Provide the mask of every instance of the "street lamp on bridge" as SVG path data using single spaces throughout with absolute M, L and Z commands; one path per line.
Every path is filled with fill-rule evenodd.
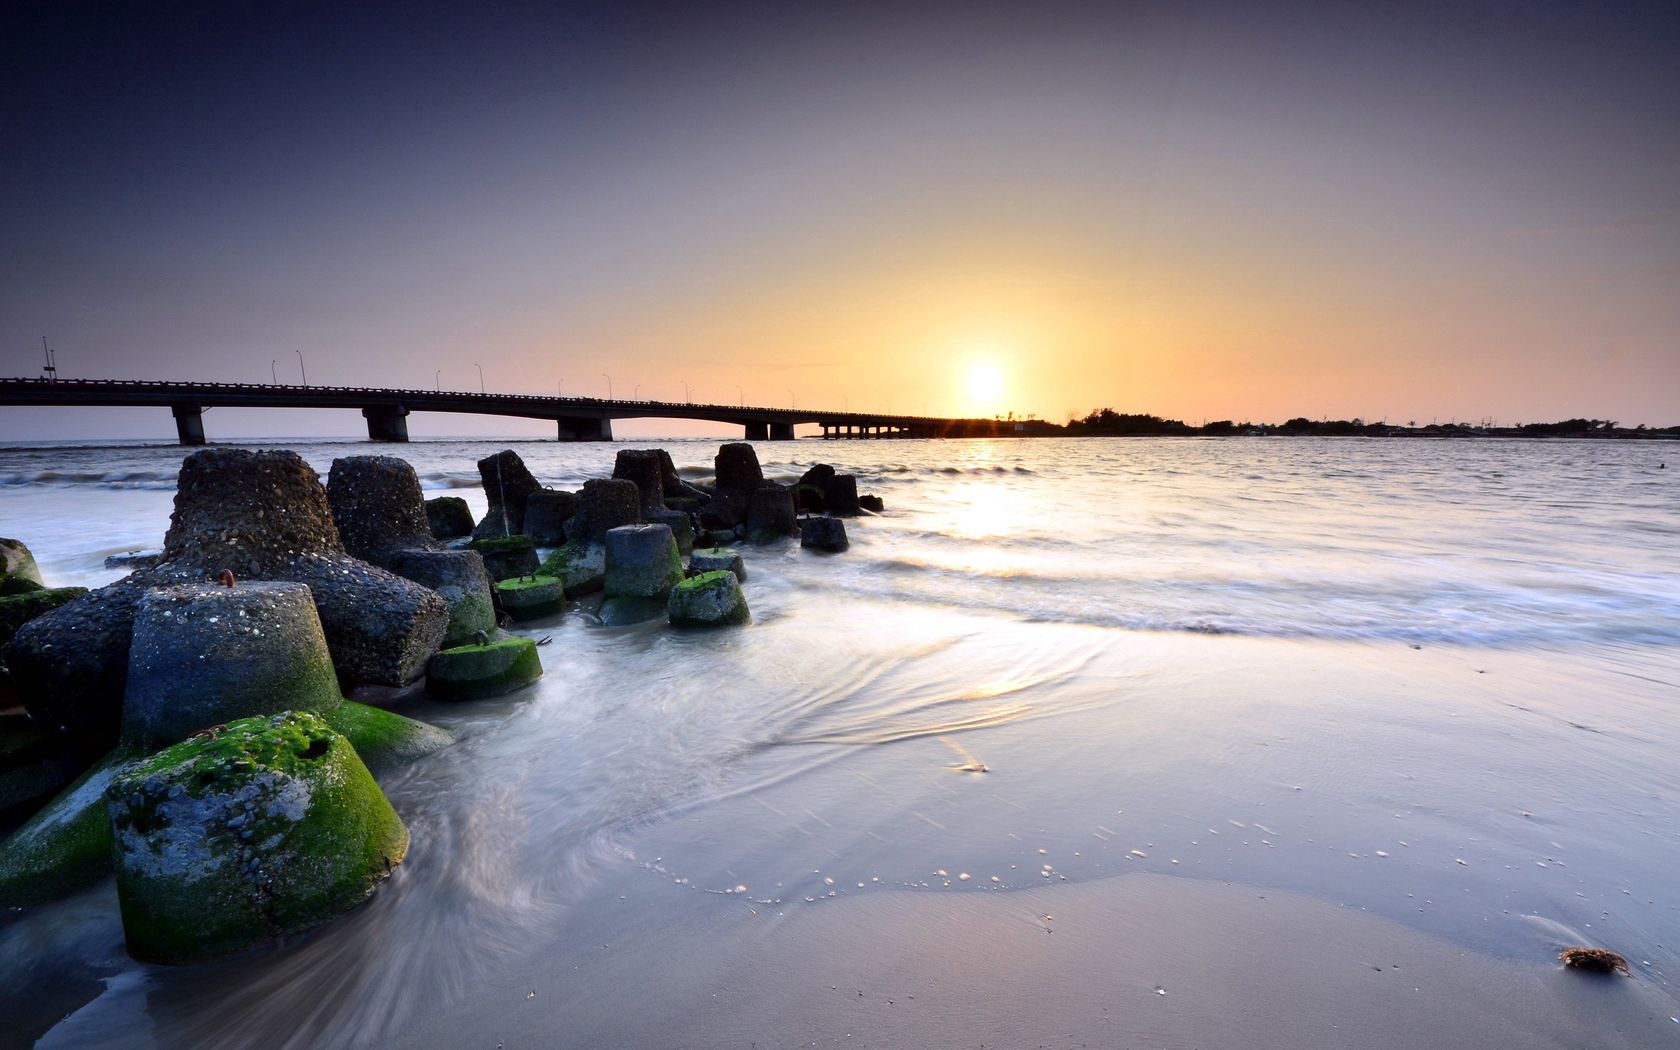
M 610 375 L 602 373 L 603 377 L 607 382 L 609 394 L 608 400 L 613 400 L 612 381 Z
M 434 376 L 434 386 L 435 390 L 441 390 L 441 369 L 436 369 Z
M 277 374 L 277 359 L 271 359 L 271 381 L 274 385 L 278 385 Z
M 302 384 L 307 386 L 307 376 L 305 368 L 303 356 L 300 350 L 294 350 L 297 356 L 300 364 L 300 374 L 302 378 Z
M 475 363 L 475 368 L 477 368 L 481 383 L 481 394 L 486 392 L 483 372 L 481 364 Z
M 790 388 L 788 391 L 790 395 L 791 402 L 791 406 L 795 411 L 797 408 L 797 397 L 795 392 Z

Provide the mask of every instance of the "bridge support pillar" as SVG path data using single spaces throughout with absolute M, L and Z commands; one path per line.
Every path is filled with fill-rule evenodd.
M 769 424 L 762 422 L 747 422 L 745 426 L 745 441 L 763 441 L 770 439 Z
M 613 441 L 613 436 L 610 418 L 571 417 L 557 419 L 557 439 L 561 441 Z
M 770 423 L 769 428 L 769 440 L 794 440 L 794 423 Z
M 367 424 L 369 441 L 386 442 L 409 442 L 409 437 L 406 420 L 409 410 L 403 405 L 367 406 L 361 410 Z
M 187 446 L 203 446 L 206 442 L 202 421 L 202 407 L 197 404 L 178 404 L 171 407 L 177 430 L 179 444 Z

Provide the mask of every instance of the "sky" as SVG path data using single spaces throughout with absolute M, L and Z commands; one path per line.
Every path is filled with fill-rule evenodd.
M 1577 416 L 1680 425 L 1680 6 L 1540 3 L 681 5 L 156 3 L 108 5 L 58 1 L 4 5 L 0 40 L 0 375 L 39 375 L 46 335 L 65 377 L 270 381 L 424 387 L 493 389 L 627 396 L 957 415 L 1032 414 L 1058 421 L 1104 406 L 1189 420 L 1319 418 L 1525 422 Z M 0 439 L 173 436 L 167 410 L 3 409 Z M 360 434 L 356 412 L 217 410 L 211 436 Z M 414 436 L 549 432 L 532 422 L 432 415 L 410 419 Z M 619 422 L 618 433 L 718 433 L 719 425 Z

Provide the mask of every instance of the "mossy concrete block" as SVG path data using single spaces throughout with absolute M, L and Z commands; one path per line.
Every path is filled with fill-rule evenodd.
M 133 750 L 117 749 L 102 759 L 0 843 L 0 908 L 32 906 L 56 900 L 97 881 L 110 873 L 112 860 L 110 827 L 103 795 L 116 775 L 139 757 Z
M 475 540 L 472 546 L 483 558 L 486 569 L 493 581 L 499 581 L 536 572 L 540 565 L 533 542 L 526 535 Z
M 524 534 L 526 506 L 529 496 L 542 488 L 515 451 L 508 449 L 480 460 L 477 464 L 488 503 L 487 515 L 474 530 L 475 539 Z
M 694 548 L 694 532 L 692 519 L 686 512 L 663 509 L 656 509 L 645 514 L 647 522 L 653 524 L 663 524 L 670 528 L 680 553 L 687 553 Z
M 407 461 L 391 455 L 340 457 L 333 461 L 327 481 L 328 500 L 344 549 L 351 555 L 387 569 L 394 555 L 405 550 L 434 548 L 439 545 L 430 528 L 418 475 Z
M 606 550 L 604 544 L 572 540 L 554 551 L 541 565 L 538 574 L 559 579 L 567 595 L 577 595 L 591 593 L 603 589 L 605 578 Z
M 667 612 L 672 625 L 687 627 L 705 627 L 743 624 L 750 621 L 750 613 L 737 577 L 732 571 L 719 570 L 704 573 L 686 580 L 673 589 L 668 600 Z
M 749 503 L 748 517 L 746 522 L 749 535 L 757 543 L 769 542 L 781 537 L 795 534 L 799 529 L 792 490 L 773 483 L 767 483 L 752 492 Z
M 435 539 L 442 540 L 453 539 L 470 535 L 474 527 L 474 523 L 469 505 L 465 499 L 457 496 L 442 496 L 424 500 L 424 506 L 429 530 Z
M 574 492 L 544 488 L 533 492 L 528 497 L 525 513 L 525 532 L 538 546 L 551 546 L 563 543 L 566 539 L 565 523 L 577 513 L 578 497 Z
M 625 525 L 611 530 L 606 534 L 606 558 L 605 591 L 609 597 L 663 597 L 683 576 L 681 556 L 670 528 L 664 524 Z
M 796 505 L 799 511 L 814 512 L 821 512 L 824 508 L 823 489 L 819 486 L 802 482 L 793 487 Z
M 861 509 L 876 514 L 884 513 L 884 501 L 878 495 L 866 494 L 858 496 L 858 502 Z
M 61 735 L 49 732 L 23 715 L 0 715 L 0 825 L 8 824 L 29 815 L 74 780 L 87 764 L 70 741 Z
M 634 482 L 639 490 L 641 511 L 644 516 L 663 509 L 664 491 L 663 469 L 659 449 L 625 449 L 617 451 L 612 478 Z
M 564 610 L 566 600 L 562 583 L 557 578 L 540 575 L 534 575 L 501 581 L 497 585 L 503 609 L 516 621 L 526 621 L 554 615 Z
M 603 626 L 612 627 L 628 626 L 663 618 L 666 611 L 666 599 L 662 596 L 608 596 L 601 604 L 598 615 Z
M 494 630 L 497 622 L 491 590 L 492 583 L 481 554 L 473 550 L 412 550 L 396 553 L 391 562 L 392 571 L 405 578 L 429 587 L 443 599 L 449 610 L 448 625 L 442 645 L 446 647 L 461 643 L 473 637 L 476 632 Z
M 325 923 L 365 900 L 408 851 L 408 832 L 349 741 L 315 714 L 290 712 L 236 721 L 215 732 L 202 733 L 137 762 L 119 773 L 106 791 L 119 899 L 129 954 L 144 961 L 181 964 L 229 955 Z
M 0 575 L 0 597 L 39 592 L 47 589 L 43 585 L 27 577 L 19 575 Z
M 827 517 L 812 517 L 801 520 L 801 548 L 830 552 L 838 552 L 846 550 L 849 545 L 844 523 L 837 518 Z
M 149 591 L 136 610 L 122 714 L 122 733 L 124 741 L 147 751 L 177 742 L 204 728 L 242 718 L 290 710 L 327 710 L 341 702 L 338 683 L 310 589 L 300 582 L 250 582 L 230 588 L 214 584 L 194 584 Z
M 39 584 L 45 584 L 30 549 L 23 542 L 14 539 L 0 538 L 0 574 L 19 576 Z
M 0 647 L 9 642 L 23 625 L 87 593 L 87 589 L 79 587 L 66 587 L 50 589 L 40 589 L 0 596 Z
M 453 742 L 453 734 L 442 728 L 382 709 L 347 700 L 328 711 L 319 712 L 325 721 L 349 740 L 364 763 L 376 777 L 441 750 Z
M 453 701 L 482 699 L 511 693 L 536 681 L 543 673 L 535 642 L 528 638 L 511 637 L 477 645 L 461 646 L 443 650 L 434 655 L 428 667 L 427 692 L 439 699 Z
M 739 552 L 725 548 L 714 547 L 694 550 L 690 557 L 689 568 L 692 576 L 714 571 L 730 571 L 743 583 L 746 579 L 743 557 Z

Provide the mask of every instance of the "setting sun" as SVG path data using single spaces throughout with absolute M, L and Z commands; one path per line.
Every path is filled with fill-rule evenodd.
M 972 410 L 989 411 L 995 408 L 1003 392 L 1003 377 L 997 367 L 988 363 L 977 363 L 972 366 L 967 374 L 966 385 L 969 404 Z

